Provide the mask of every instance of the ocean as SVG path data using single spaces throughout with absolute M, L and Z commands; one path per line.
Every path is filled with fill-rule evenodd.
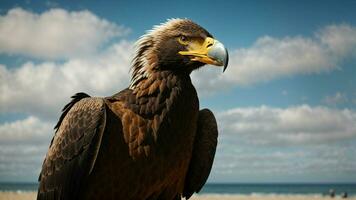
M 235 184 L 207 183 L 203 188 L 199 194 L 239 195 L 327 195 L 330 189 L 333 189 L 337 195 L 339 195 L 344 192 L 347 192 L 349 196 L 356 196 L 356 183 L 352 184 L 329 183 L 327 184 L 309 184 L 311 183 L 303 184 L 288 184 L 284 183 L 276 184 L 277 183 L 269 184 L 251 184 L 233 183 Z M 11 191 L 18 192 L 33 191 L 37 191 L 38 183 L 0 183 L 0 191 Z
M 251 195 L 312 195 L 319 195 L 323 196 L 329 194 L 329 190 L 332 189 L 335 191 L 335 194 L 339 195 L 344 192 L 347 192 L 349 196 L 356 196 L 356 183 L 351 184 L 329 183 L 318 184 L 312 183 L 284 183 L 254 184 L 248 183 L 250 184 L 235 183 L 237 184 L 206 184 L 200 193 L 207 194 L 228 194 Z

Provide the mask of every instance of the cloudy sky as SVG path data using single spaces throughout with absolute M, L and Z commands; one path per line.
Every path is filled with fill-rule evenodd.
M 93 1 L 4 1 L 0 2 L 0 182 L 9 181 L 35 182 L 50 141 L 53 135 L 53 127 L 60 114 L 60 110 L 74 93 L 83 91 L 95 96 L 108 96 L 128 86 L 130 61 L 133 55 L 133 44 L 145 31 L 169 18 L 189 18 L 200 24 L 226 45 L 230 53 L 230 64 L 225 73 L 209 65 L 191 75 L 200 97 L 202 107 L 208 107 L 216 114 L 219 125 L 219 143 L 214 166 L 208 182 L 356 182 L 356 1 L 304 1 L 232 1 L 216 2 L 196 1 L 187 3 L 179 1 L 169 3 L 165 1 L 147 2 L 125 2 L 113 1 L 100 4 Z

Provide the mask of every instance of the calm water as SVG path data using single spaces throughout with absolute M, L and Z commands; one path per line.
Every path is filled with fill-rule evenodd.
M 0 183 L 0 191 L 37 191 L 38 185 L 37 183 Z
M 269 194 L 273 195 L 286 194 L 313 195 L 323 195 L 328 193 L 331 188 L 335 190 L 336 194 L 339 194 L 343 192 L 347 192 L 351 196 L 356 196 L 356 183 L 354 184 L 206 184 L 200 193 L 201 194 L 241 194 L 245 195 L 258 194 Z M 0 191 L 37 191 L 38 183 L 0 183 Z
M 330 189 L 334 189 L 337 195 L 343 192 L 347 192 L 351 196 L 356 196 L 356 183 L 354 184 L 206 184 L 200 193 L 230 194 L 244 194 L 248 195 L 255 194 L 288 194 L 309 195 L 326 195 Z

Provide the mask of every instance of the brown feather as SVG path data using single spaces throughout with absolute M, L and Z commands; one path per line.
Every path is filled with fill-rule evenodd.
M 38 191 L 38 199 L 42 199 L 47 198 L 49 194 L 59 193 L 61 194 L 60 199 L 76 199 L 79 194 L 79 189 L 78 185 L 83 184 L 83 180 L 88 176 L 91 171 L 96 159 L 97 150 L 100 145 L 101 138 L 104 131 L 105 121 L 105 107 L 103 99 L 95 98 L 89 98 L 84 95 L 76 95 L 72 98 L 83 98 L 71 101 L 76 103 L 73 103 L 62 118 L 51 145 L 43 164 L 41 174 L 39 179 L 40 183 Z M 85 118 L 90 121 L 83 121 L 82 118 Z M 57 198 L 55 195 L 50 198 Z M 74 179 L 77 181 L 72 181 Z

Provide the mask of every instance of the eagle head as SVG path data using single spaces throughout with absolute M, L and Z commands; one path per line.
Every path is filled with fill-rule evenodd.
M 132 63 L 132 73 L 131 87 L 135 85 L 141 80 L 148 77 L 156 71 L 168 70 L 186 73 L 190 73 L 194 70 L 206 64 L 209 64 L 217 66 L 223 66 L 223 70 L 224 72 L 228 64 L 228 53 L 224 45 L 217 40 L 206 30 L 189 19 L 171 19 L 166 22 L 159 25 L 155 26 L 139 39 L 136 44 L 136 54 Z

